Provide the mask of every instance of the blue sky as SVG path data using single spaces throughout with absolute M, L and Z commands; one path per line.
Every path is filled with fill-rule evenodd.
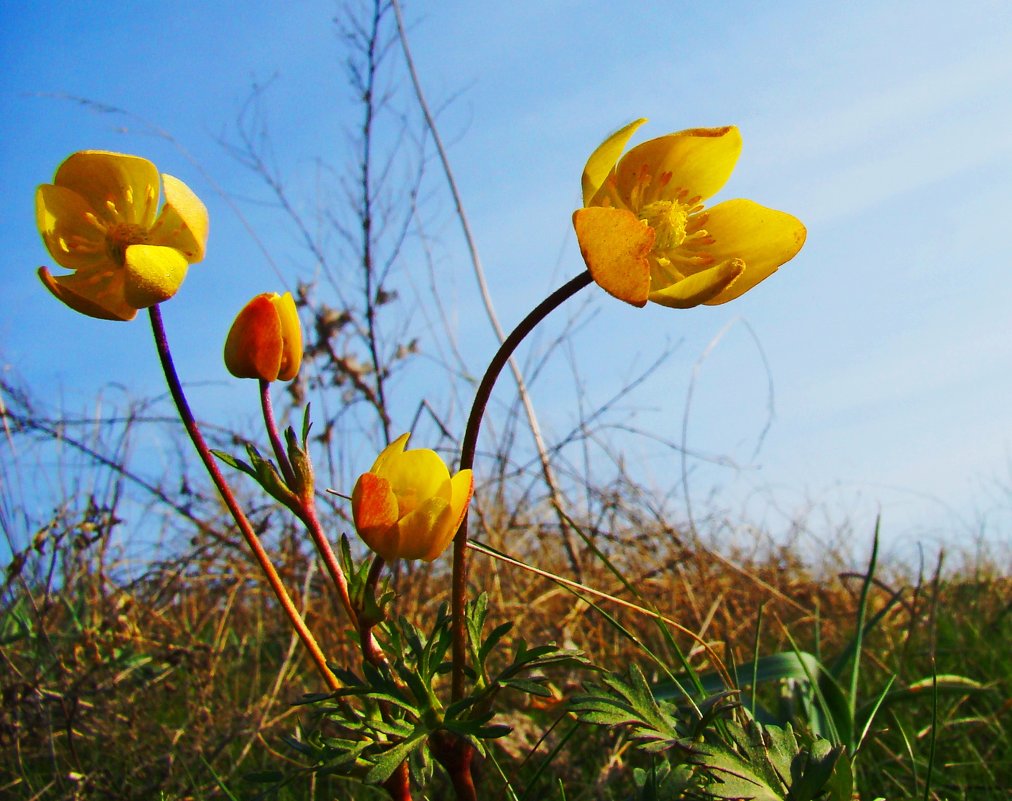
M 676 312 L 652 306 L 638 311 L 586 290 L 587 318 L 573 344 L 582 401 L 592 408 L 670 344 L 675 355 L 627 404 L 631 422 L 678 442 L 690 381 L 697 371 L 687 429 L 689 448 L 725 456 L 738 467 L 694 470 L 689 487 L 697 507 L 713 496 L 736 518 L 782 529 L 799 511 L 816 505 L 831 519 L 853 518 L 862 540 L 878 510 L 894 549 L 918 541 L 967 547 L 982 523 L 992 541 L 1009 544 L 1012 447 L 1012 288 L 1008 242 L 1012 209 L 1012 6 L 973 0 L 958 7 L 943 2 L 783 3 L 446 2 L 406 4 L 412 46 L 426 91 L 436 106 L 501 320 L 508 326 L 582 265 L 570 226 L 585 157 L 608 132 L 636 117 L 650 117 L 636 140 L 683 128 L 735 123 L 746 141 L 737 170 L 718 199 L 744 197 L 793 213 L 809 226 L 808 244 L 797 258 L 747 296 L 724 306 Z M 83 409 L 110 382 L 140 396 L 162 392 L 144 319 L 123 325 L 84 319 L 59 306 L 40 286 L 34 269 L 50 262 L 33 225 L 32 193 L 71 151 L 95 148 L 138 153 L 189 184 L 208 204 L 213 228 L 207 256 L 164 312 L 181 369 L 206 412 L 253 414 L 255 399 L 249 387 L 224 377 L 217 354 L 233 315 L 254 293 L 279 288 L 279 278 L 210 181 L 236 196 L 288 281 L 304 276 L 309 259 L 274 210 L 252 201 L 265 197 L 255 179 L 225 154 L 218 140 L 229 137 L 252 82 L 271 83 L 266 102 L 277 160 L 295 197 L 312 203 L 316 156 L 341 165 L 356 112 L 341 69 L 342 51 L 331 20 L 341 9 L 330 2 L 131 2 L 31 4 L 11 1 L 0 6 L 0 172 L 5 178 L 0 203 L 8 239 L 6 311 L 0 319 L 0 360 L 52 402 Z M 477 372 L 494 347 L 447 200 L 432 200 L 438 263 L 468 363 Z M 533 390 L 550 438 L 573 425 L 571 368 L 564 358 Z M 626 454 L 645 484 L 663 492 L 681 481 L 681 463 L 672 452 L 630 437 Z M 99 114 L 55 95 L 82 97 L 127 110 L 136 118 Z M 773 376 L 775 417 L 766 435 L 768 382 L 757 341 Z M 399 387 L 404 394 L 426 394 L 423 369 Z M 566 321 L 563 313 L 540 337 L 547 343 Z M 138 118 L 172 135 L 174 143 L 150 134 Z M 427 187 L 441 192 L 433 165 Z

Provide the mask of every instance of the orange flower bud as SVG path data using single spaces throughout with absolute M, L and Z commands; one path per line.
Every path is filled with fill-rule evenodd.
M 294 301 L 291 294 L 263 293 L 253 298 L 236 317 L 225 342 L 224 359 L 227 368 L 235 377 L 289 381 L 297 375 L 302 361 L 302 333 Z
M 431 449 L 404 450 L 410 434 L 404 434 L 383 450 L 370 471 L 359 477 L 352 494 L 352 510 L 357 531 L 369 547 L 389 563 L 398 558 L 432 561 L 442 553 L 452 540 L 464 516 L 473 491 L 472 470 L 462 470 L 452 477 L 442 459 Z

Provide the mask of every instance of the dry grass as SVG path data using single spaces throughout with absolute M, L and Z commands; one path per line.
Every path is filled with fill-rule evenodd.
M 223 786 L 244 797 L 243 773 L 293 764 L 294 755 L 280 740 L 296 728 L 299 711 L 290 704 L 303 692 L 321 688 L 242 551 L 194 536 L 201 556 L 159 566 L 128 582 L 106 561 L 113 517 L 92 511 L 84 518 L 66 515 L 9 568 L 3 612 L 3 698 L 0 737 L 4 753 L 0 794 L 13 798 L 226 798 Z M 751 660 L 759 607 L 766 616 L 759 651 L 764 654 L 790 649 L 787 631 L 801 647 L 814 648 L 817 624 L 824 653 L 838 651 L 852 632 L 859 581 L 833 574 L 833 565 L 805 566 L 788 552 L 771 553 L 732 569 L 704 549 L 683 545 L 668 534 L 641 531 L 610 548 L 614 565 L 642 596 L 635 600 L 604 565 L 588 559 L 583 570 L 585 584 L 657 609 L 706 641 L 730 665 Z M 927 676 L 932 650 L 942 672 L 958 672 L 981 681 L 995 681 L 1007 696 L 1008 666 L 996 645 L 1007 633 L 1012 581 L 982 567 L 977 576 L 953 576 L 930 586 L 908 586 L 866 646 L 868 687 L 892 673 Z M 529 641 L 553 640 L 585 649 L 596 663 L 614 669 L 645 662 L 643 649 L 582 600 L 547 579 L 479 554 L 472 557 L 472 585 L 488 592 L 496 618 L 516 622 Z M 297 547 L 295 532 L 289 532 L 276 552 L 281 571 L 298 595 L 314 630 L 335 662 L 354 664 L 342 627 L 316 573 Z M 593 734 L 597 751 L 575 746 L 552 765 L 553 774 L 566 777 L 569 797 L 608 797 L 601 788 L 628 763 L 627 743 Z M 1008 780 L 1007 754 L 995 753 L 994 727 L 1001 731 L 999 702 L 966 702 L 947 711 L 952 732 L 989 757 L 995 787 Z M 405 567 L 397 580 L 399 610 L 414 620 L 426 620 L 447 597 L 445 567 Z M 505 762 L 520 758 L 563 707 L 552 701 L 506 712 L 518 731 L 502 748 Z M 549 534 L 528 538 L 516 536 L 513 552 L 547 570 L 566 575 L 565 556 Z M 642 644 L 659 654 L 670 654 L 652 619 L 603 603 Z M 903 784 L 908 758 L 885 736 L 874 760 L 893 764 L 893 781 Z M 353 792 L 307 781 L 293 786 L 294 797 L 350 797 Z M 709 669 L 706 653 L 690 636 L 675 636 L 698 670 Z M 560 701 L 579 686 L 580 675 L 553 676 Z M 872 595 L 872 609 L 880 608 L 899 586 L 879 586 Z M 923 742 L 924 708 L 907 725 Z M 486 539 L 503 547 L 511 532 L 485 530 Z

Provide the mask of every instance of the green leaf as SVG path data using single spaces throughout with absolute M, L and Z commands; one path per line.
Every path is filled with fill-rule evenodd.
M 304 412 L 302 426 L 301 437 L 303 448 L 307 448 L 308 437 L 311 426 L 310 412 L 311 404 L 307 403 Z
M 286 506 L 291 507 L 299 501 L 279 473 L 273 462 L 263 457 L 254 445 L 247 443 L 246 448 L 252 468 L 250 474 L 267 493 Z
M 429 732 L 422 728 L 418 728 L 412 736 L 373 758 L 373 766 L 366 774 L 365 781 L 371 783 L 381 783 L 391 776 L 403 761 L 415 750 L 422 745 Z
M 469 736 L 481 739 L 496 739 L 507 735 L 512 732 L 512 727 L 504 724 L 495 724 L 487 726 L 478 721 L 462 720 L 445 721 L 444 727 L 445 729 L 461 736 Z
M 704 789 L 711 798 L 738 801 L 742 799 L 750 799 L 754 801 L 783 801 L 788 797 L 773 787 L 761 776 L 740 756 L 723 744 L 716 745 L 705 744 L 698 746 L 697 753 L 690 757 L 689 761 L 706 772 L 711 781 Z
M 503 682 L 504 686 L 510 687 L 519 691 L 533 696 L 549 698 L 553 696 L 552 692 L 545 686 L 547 679 L 525 679 L 517 678 L 509 680 Z
M 845 772 L 849 775 L 851 771 L 849 763 L 846 759 L 841 760 L 845 753 L 845 747 L 841 745 L 834 746 L 827 740 L 818 737 L 811 744 L 807 752 L 798 755 L 792 763 L 790 794 L 791 801 L 812 801 L 828 791 L 833 798 L 838 797 L 832 794 L 840 782 L 840 777 L 834 775 L 838 765 L 842 765 Z M 847 794 L 845 800 L 850 801 L 850 788 L 847 782 Z
M 255 478 L 256 478 L 256 471 L 247 463 L 223 451 L 215 449 L 211 449 L 211 453 L 220 460 L 231 467 L 239 470 Z
M 509 632 L 514 626 L 513 622 L 504 622 L 493 629 L 489 635 L 484 641 L 478 651 L 479 663 L 483 665 L 489 655 L 505 634 Z

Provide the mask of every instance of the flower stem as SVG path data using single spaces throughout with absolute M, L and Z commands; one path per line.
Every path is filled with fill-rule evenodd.
M 340 689 L 340 682 L 327 665 L 323 652 L 295 606 L 255 532 L 221 473 L 208 447 L 189 407 L 173 363 L 159 307 L 155 304 L 149 310 L 156 347 L 170 392 L 181 419 L 207 471 L 246 541 L 291 624 L 303 643 L 324 680 L 331 690 Z
M 497 378 L 520 342 L 552 311 L 593 281 L 588 270 L 569 281 L 546 298 L 525 317 L 503 342 L 490 363 L 477 389 L 463 437 L 459 470 L 473 468 L 478 434 L 482 418 Z M 466 657 L 466 630 L 464 614 L 467 597 L 467 516 L 465 516 L 454 538 L 451 598 L 452 606 L 451 630 L 453 639 L 452 662 L 452 700 L 462 700 L 464 693 L 464 672 Z
M 302 486 L 303 480 L 296 475 L 283 444 L 275 419 L 270 394 L 270 382 L 261 379 L 259 383 L 261 404 L 265 427 L 284 479 L 298 499 L 289 506 L 306 527 L 335 587 L 342 604 L 353 626 L 358 630 L 359 624 L 350 596 L 346 578 L 338 560 L 326 537 L 316 511 L 313 482 L 310 475 L 307 486 Z
M 317 515 L 314 496 L 310 495 L 300 498 L 301 507 L 293 510 L 306 527 L 336 589 L 342 605 L 355 629 L 359 630 L 359 621 L 351 599 L 346 578 L 338 560 L 327 538 Z
M 261 406 L 268 436 L 284 480 L 290 488 L 295 489 L 296 483 L 295 475 L 278 431 L 274 415 L 270 392 L 270 382 L 264 379 L 259 379 L 259 385 Z

